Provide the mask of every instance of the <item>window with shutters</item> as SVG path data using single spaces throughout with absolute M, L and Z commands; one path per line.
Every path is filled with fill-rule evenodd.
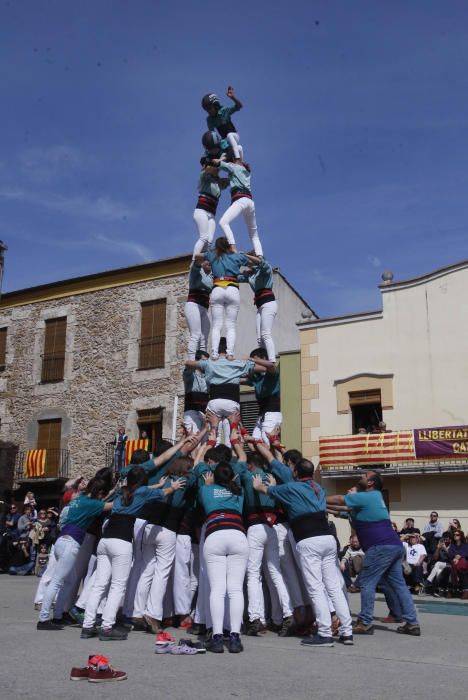
M 254 394 L 241 394 L 240 411 L 242 424 L 251 436 L 259 414 L 259 406 Z
M 7 328 L 0 328 L 0 371 L 4 371 L 6 364 L 6 350 L 7 332 Z
M 61 429 L 62 419 L 52 419 L 48 420 L 38 420 L 38 426 L 37 449 L 46 449 L 46 460 L 44 477 L 54 477 L 58 476 L 61 457 Z
M 45 329 L 44 350 L 42 358 L 41 383 L 47 383 L 58 382 L 63 381 L 64 375 L 67 320 L 66 317 L 50 319 L 45 322 Z
M 141 305 L 141 329 L 139 345 L 139 370 L 159 368 L 164 368 L 165 364 L 166 317 L 166 299 L 153 300 L 155 301 L 143 302 Z

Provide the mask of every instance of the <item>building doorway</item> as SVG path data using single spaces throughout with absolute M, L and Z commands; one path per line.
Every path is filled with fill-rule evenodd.
M 139 437 L 145 437 L 144 432 L 149 441 L 148 449 L 151 453 L 162 438 L 162 408 L 155 408 L 153 409 L 146 409 L 137 411 L 137 424 L 139 432 Z
M 364 429 L 368 432 L 372 432 L 382 419 L 382 411 L 381 394 L 380 389 L 376 390 L 349 392 L 349 403 L 352 415 L 352 430 L 353 434 L 357 434 L 360 429 Z

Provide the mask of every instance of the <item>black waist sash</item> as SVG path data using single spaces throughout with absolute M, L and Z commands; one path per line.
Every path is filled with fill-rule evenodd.
M 134 525 L 136 518 L 136 516 L 125 514 L 111 514 L 108 522 L 103 531 L 102 538 L 117 538 L 129 542 L 133 542 Z
M 240 403 L 240 384 L 211 384 L 209 388 L 209 396 L 210 400 L 215 399 L 222 399 L 231 400 Z
M 317 536 L 332 535 L 330 530 L 325 511 L 319 511 L 321 512 L 308 513 L 298 517 L 290 521 L 290 526 L 296 542 L 312 537 Z

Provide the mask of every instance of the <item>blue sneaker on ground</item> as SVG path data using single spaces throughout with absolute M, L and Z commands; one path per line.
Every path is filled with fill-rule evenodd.
M 316 647 L 334 647 L 334 641 L 332 637 L 324 637 L 317 635 L 313 635 L 315 636 L 308 637 L 302 640 L 301 643 L 302 645 Z
M 224 653 L 224 649 L 223 634 L 215 634 L 209 642 L 206 643 L 206 647 L 208 651 L 215 653 Z
M 243 646 L 241 642 L 240 635 L 237 633 L 231 633 L 229 638 L 228 645 L 228 651 L 231 653 L 239 653 L 243 651 Z

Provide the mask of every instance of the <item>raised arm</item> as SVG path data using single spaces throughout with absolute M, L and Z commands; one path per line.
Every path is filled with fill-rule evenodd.
M 235 104 L 238 109 L 242 109 L 242 104 L 238 98 L 234 95 L 234 90 L 232 86 L 228 86 L 227 91 L 227 95 Z
M 334 495 L 332 496 L 327 496 L 326 499 L 327 505 L 343 506 L 346 505 L 345 502 L 344 496 L 340 495 Z

